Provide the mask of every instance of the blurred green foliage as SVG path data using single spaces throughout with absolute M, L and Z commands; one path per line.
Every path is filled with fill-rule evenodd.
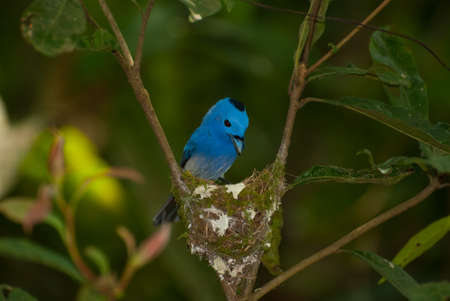
M 113 229 L 123 223 L 142 241 L 152 230 L 151 217 L 166 198 L 170 187 L 168 172 L 163 156 L 123 73 L 112 56 L 105 53 L 81 52 L 48 58 L 41 55 L 22 39 L 19 24 L 22 13 L 30 1 L 6 1 L 0 11 L 0 36 L 4 46 L 0 48 L 0 90 L 13 124 L 35 114 L 54 127 L 70 126 L 66 131 L 74 140 L 72 168 L 83 168 L 87 174 L 107 165 L 135 167 L 147 177 L 144 186 L 127 183 L 106 185 L 101 192 L 88 194 L 80 203 L 77 218 L 77 235 L 81 246 L 97 245 L 108 251 L 113 269 L 122 269 L 125 259 L 125 249 Z M 238 1 L 230 13 L 224 11 L 203 21 L 190 24 L 185 6 L 178 2 L 158 1 L 150 19 L 142 69 L 144 80 L 174 151 L 180 155 L 185 142 L 211 104 L 224 96 L 231 96 L 246 103 L 250 118 L 245 153 L 227 174 L 231 181 L 238 181 L 271 161 L 278 147 L 288 102 L 287 90 L 301 17 L 263 10 Z M 402 201 L 418 192 L 427 180 L 424 176 L 414 175 L 394 186 L 335 184 L 318 184 L 301 187 L 290 192 L 284 200 L 284 224 L 281 257 L 282 267 L 287 267 L 339 237 L 384 209 Z M 335 165 L 358 169 L 367 167 L 367 159 L 354 154 L 365 147 L 372 151 L 376 162 L 382 162 L 391 157 L 404 155 L 417 156 L 420 152 L 415 141 L 385 126 L 347 110 L 312 102 L 299 112 L 287 170 L 294 177 L 314 165 Z M 123 300 L 223 300 L 223 294 L 212 270 L 189 254 L 183 240 L 173 239 L 164 253 L 136 275 Z M 388 285 L 376 286 L 377 275 L 359 262 L 343 256 L 334 256 L 310 268 L 267 296 L 264 300 L 400 300 L 397 292 Z M 393 1 L 373 23 L 412 35 L 431 46 L 448 63 L 450 59 L 450 2 L 443 0 L 419 0 L 411 2 Z M 352 244 L 352 248 L 369 249 L 387 258 L 392 258 L 411 236 L 432 222 L 447 215 L 450 207 L 448 191 L 443 190 L 434 194 L 428 201 L 369 233 Z M 0 257 L 0 282 L 23 288 L 41 300 L 75 300 L 78 285 L 68 278 L 47 268 Z M 411 44 L 421 76 L 427 84 L 431 121 L 450 121 L 449 73 L 420 47 Z M 386 100 L 383 86 L 377 82 L 354 77 L 337 77 L 312 82 L 304 93 L 330 99 L 351 96 Z M 450 278 L 449 241 L 445 239 L 406 269 L 421 283 Z M 42 135 L 35 145 L 44 156 L 33 161 L 27 157 L 18 180 L 8 194 L 34 196 L 41 181 L 46 178 L 46 158 L 51 142 Z M 363 31 L 329 62 L 342 67 L 352 63 L 362 68 L 369 68 L 371 64 L 368 48 L 370 32 Z M 131 1 L 109 1 L 128 42 L 135 46 L 139 25 L 139 11 Z M 330 4 L 327 15 L 361 19 L 380 1 L 341 1 Z M 323 36 L 312 51 L 310 60 L 315 60 L 350 29 L 348 25 L 328 22 Z M 32 239 L 64 253 L 57 234 L 45 225 L 38 225 L 32 235 Z M 0 236 L 23 236 L 22 229 L 0 215 Z M 103 26 L 107 24 L 95 1 L 86 1 L 89 9 Z M 309 2 L 294 3 L 284 0 L 272 4 L 306 11 Z M 271 278 L 262 268 L 259 283 Z M 182 225 L 177 225 L 174 237 L 183 232 Z M 101 160 L 91 154 L 98 148 Z M 87 288 L 79 294 L 93 294 Z

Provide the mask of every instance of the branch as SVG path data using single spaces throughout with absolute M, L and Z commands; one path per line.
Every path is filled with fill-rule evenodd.
M 128 46 L 114 18 L 105 1 L 106 0 L 98 0 L 105 14 L 123 52 L 113 51 L 113 53 L 121 66 L 134 92 L 136 97 L 140 104 L 150 124 L 160 146 L 164 154 L 170 169 L 172 182 L 178 189 L 181 193 L 188 194 L 189 190 L 188 189 L 182 180 L 181 171 L 169 144 L 167 138 L 154 109 L 149 94 L 142 81 L 139 70 L 139 67 L 135 68 Z M 143 16 L 143 27 L 144 34 L 142 34 L 142 28 L 140 38 L 142 44 L 137 49 L 138 53 L 142 51 L 144 41 L 144 37 L 141 38 L 142 35 L 145 35 L 145 26 L 150 15 L 154 0 L 150 0 L 146 10 Z
M 104 14 L 107 18 L 110 25 L 118 41 L 121 50 L 126 60 L 126 61 L 129 66 L 133 66 L 134 64 L 131 54 L 126 41 L 125 40 L 114 17 L 105 0 L 98 0 L 99 3 L 102 9 Z
M 254 301 L 259 299 L 278 286 L 299 272 L 313 264 L 337 252 L 341 248 L 356 239 L 370 230 L 415 206 L 424 200 L 436 190 L 442 187 L 437 178 L 433 177 L 428 185 L 419 193 L 410 199 L 379 215 L 362 225 L 352 231 L 330 245 L 301 261 L 267 283 L 260 289 L 259 289 L 248 299 Z
M 138 40 L 138 42 L 135 54 L 135 67 L 138 71 L 139 73 L 142 59 L 143 48 L 145 37 L 145 33 L 149 18 L 155 2 L 157 0 L 149 0 L 147 4 L 146 10 L 142 16 L 142 20 L 140 32 Z
M 322 57 L 308 69 L 308 74 L 309 74 L 318 68 L 322 64 L 331 57 L 349 41 L 355 35 L 368 23 L 377 15 L 392 1 L 390 0 L 385 0 L 377 7 L 356 27 L 339 42 L 334 49 L 329 50 L 326 54 Z
M 300 99 L 306 83 L 307 69 L 307 63 L 314 34 L 317 17 L 321 4 L 322 0 L 316 0 L 312 2 L 312 16 L 309 21 L 309 27 L 307 40 L 304 48 L 302 54 L 297 54 L 300 59 L 300 64 L 296 61 L 294 63 L 294 67 L 291 79 L 289 92 L 290 102 L 282 138 L 278 152 L 277 159 L 281 164 L 285 165 L 287 159 L 289 146 L 290 144 L 297 111 L 304 103 L 299 104 L 298 100 Z M 297 49 L 297 53 L 303 49 Z

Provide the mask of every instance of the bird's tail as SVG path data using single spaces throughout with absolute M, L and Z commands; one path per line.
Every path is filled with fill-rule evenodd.
M 158 213 L 153 219 L 153 224 L 156 226 L 160 225 L 163 223 L 177 221 L 179 218 L 177 214 L 178 208 L 179 208 L 174 197 L 171 193 L 166 202 L 162 207 Z

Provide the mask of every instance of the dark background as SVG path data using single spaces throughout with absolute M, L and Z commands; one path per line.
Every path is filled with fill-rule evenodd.
M 256 169 L 260 169 L 273 160 L 279 144 L 288 104 L 287 88 L 301 17 L 256 8 L 238 1 L 231 13 L 224 12 L 194 24 L 187 21 L 188 10 L 178 1 L 157 1 L 150 19 L 142 69 L 144 81 L 168 138 L 178 158 L 185 143 L 209 107 L 219 99 L 228 96 L 238 99 L 246 104 L 250 120 L 245 151 L 227 175 L 231 181 L 240 181 Z M 0 91 L 13 124 L 32 116 L 45 120 L 48 126 L 74 125 L 88 136 L 98 149 L 102 158 L 111 165 L 135 168 L 145 175 L 144 185 L 121 182 L 125 192 L 117 203 L 107 205 L 95 199 L 83 198 L 77 218 L 78 238 L 82 246 L 96 244 L 109 255 L 114 269 L 119 270 L 124 264 L 125 250 L 115 231 L 117 224 L 127 225 L 140 241 L 154 231 L 150 220 L 166 197 L 170 188 L 168 169 L 162 153 L 122 71 L 112 55 L 105 53 L 80 52 L 49 58 L 38 53 L 22 39 L 19 24 L 20 15 L 30 1 L 3 1 L 0 12 Z M 319 184 L 299 187 L 287 194 L 283 203 L 285 222 L 281 252 L 282 267 L 288 267 L 333 241 L 381 211 L 414 195 L 426 185 L 426 176 L 417 174 L 394 186 Z M 292 177 L 315 164 L 330 164 L 355 168 L 368 167 L 367 158 L 355 154 L 365 147 L 372 151 L 377 163 L 397 155 L 419 155 L 419 149 L 415 141 L 379 123 L 344 109 L 314 103 L 307 106 L 298 113 L 287 170 Z M 207 265 L 189 254 L 183 239 L 176 239 L 183 231 L 182 225 L 177 223 L 168 247 L 161 256 L 137 273 L 123 300 L 224 300 L 220 286 L 213 272 Z M 267 296 L 263 300 L 403 300 L 389 284 L 377 286 L 378 275 L 366 265 L 347 255 L 335 255 L 303 271 Z M 429 45 L 449 64 L 450 60 L 450 1 L 415 0 L 411 1 L 394 1 L 371 23 L 414 36 Z M 413 234 L 449 212 L 449 190 L 443 190 L 433 194 L 426 202 L 370 232 L 351 244 L 351 248 L 373 251 L 391 259 Z M 44 267 L 1 257 L 0 262 L 0 282 L 22 287 L 41 300 L 75 300 L 77 285 L 67 276 Z M 409 42 L 429 90 L 431 121 L 450 121 L 450 74 L 423 49 Z M 325 97 L 357 96 L 386 100 L 380 83 L 357 78 L 343 77 L 315 82 L 306 88 L 305 95 Z M 407 267 L 407 271 L 420 282 L 450 280 L 450 241 L 445 238 L 431 250 Z M 327 63 L 337 65 L 355 64 L 365 68 L 371 64 L 368 48 L 370 32 L 364 30 Z M 109 1 L 127 40 L 134 49 L 140 24 L 137 8 L 129 1 Z M 341 0 L 331 3 L 328 15 L 361 20 L 381 1 L 357 1 Z M 325 34 L 312 51 L 311 60 L 316 60 L 353 27 L 328 21 Z M 46 225 L 39 225 L 30 238 L 64 253 L 58 235 Z M 19 178 L 7 195 L 35 195 L 38 183 L 20 173 Z M 0 236 L 24 237 L 21 227 L 0 216 Z M 307 10 L 308 1 L 271 1 L 274 6 Z M 87 4 L 100 22 L 106 24 L 94 0 Z M 261 268 L 258 285 L 271 278 L 265 270 Z

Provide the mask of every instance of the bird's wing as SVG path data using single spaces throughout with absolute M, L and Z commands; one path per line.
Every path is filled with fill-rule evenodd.
M 191 157 L 194 152 L 195 148 L 195 145 L 189 141 L 188 142 L 185 147 L 183 151 L 183 153 L 182 158 L 180 164 L 181 168 L 184 168 L 187 162 Z

